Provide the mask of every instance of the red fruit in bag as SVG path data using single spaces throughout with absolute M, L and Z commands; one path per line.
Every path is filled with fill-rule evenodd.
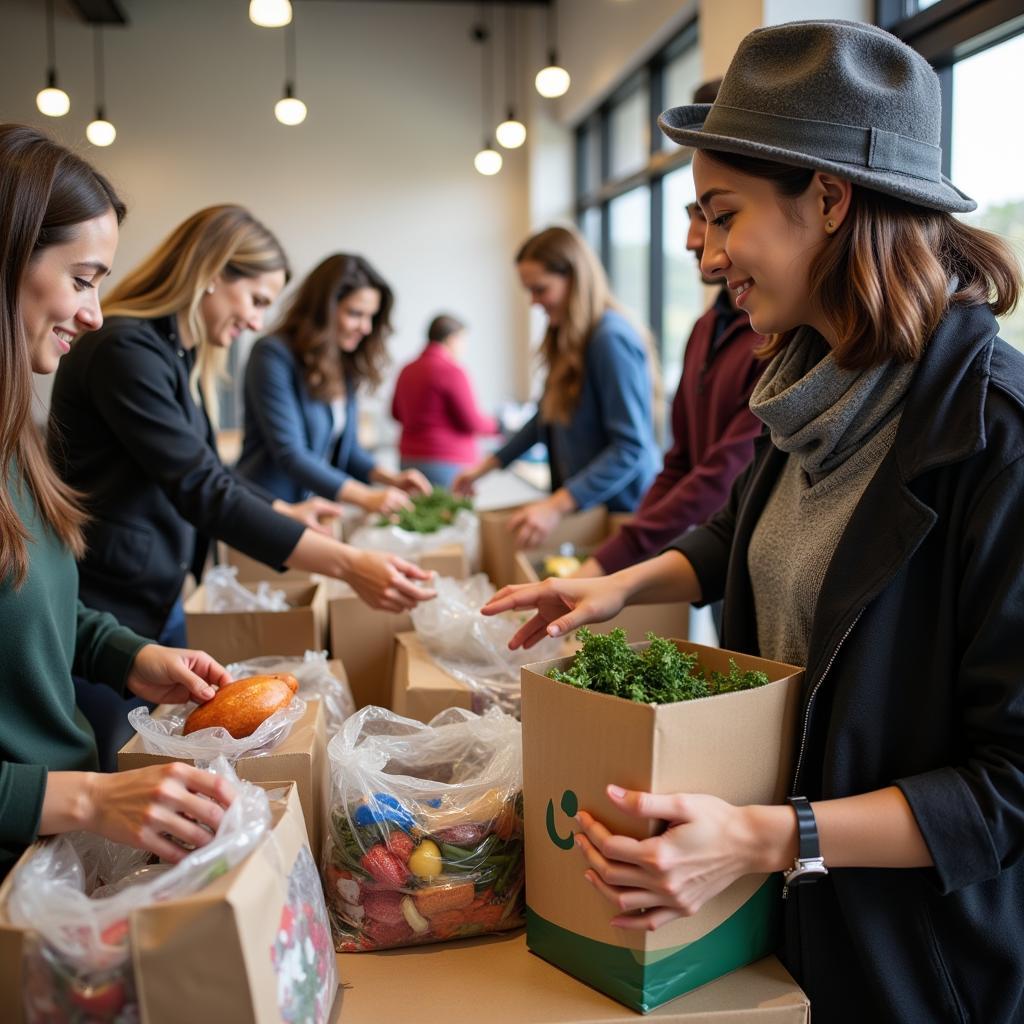
M 114 1019 L 124 1006 L 126 1001 L 126 993 L 123 983 L 119 980 L 113 980 L 99 986 L 82 989 L 72 986 L 70 993 L 71 1002 L 85 1014 L 90 1021 L 100 1022 Z
M 401 901 L 404 897 L 403 893 L 393 890 L 365 890 L 362 903 L 368 918 L 387 924 L 395 925 L 406 922 L 401 907 Z
M 411 837 L 405 832 L 401 830 L 394 830 L 389 835 L 386 842 L 388 850 L 402 862 L 402 864 L 407 864 L 415 848 L 415 844 Z
M 373 877 L 376 881 L 394 888 L 400 888 L 405 885 L 409 877 L 409 873 L 404 863 L 387 849 L 383 844 L 377 844 L 364 854 L 360 862 L 364 870 Z
M 397 945 L 408 941 L 414 934 L 411 928 L 404 920 L 399 924 L 390 924 L 370 918 L 367 918 L 364 924 L 364 936 L 372 941 L 378 947 Z

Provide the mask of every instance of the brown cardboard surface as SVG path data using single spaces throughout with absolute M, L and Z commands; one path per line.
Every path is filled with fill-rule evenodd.
M 439 713 L 450 707 L 472 708 L 472 694 L 470 688 L 447 673 L 435 663 L 414 631 L 396 634 L 395 641 L 391 707 L 397 714 L 426 723 Z
M 803 670 L 795 667 L 677 640 L 680 649 L 698 653 L 703 667 L 727 672 L 730 656 L 743 669 L 763 670 L 772 682 L 758 689 L 667 705 L 646 705 L 578 689 L 549 679 L 545 674 L 553 667 L 568 664 L 568 658 L 523 668 L 524 817 L 529 907 L 542 918 L 576 934 L 608 945 L 648 951 L 678 947 L 698 939 L 733 913 L 765 881 L 763 876 L 746 876 L 705 905 L 698 914 L 671 923 L 651 933 L 625 932 L 611 927 L 608 905 L 584 879 L 577 853 L 561 849 L 548 839 L 546 817 L 549 800 L 558 809 L 566 789 L 576 794 L 579 807 L 592 813 L 614 832 L 644 837 L 655 833 L 658 822 L 640 822 L 619 812 L 608 800 L 603 789 L 609 783 L 657 793 L 684 792 L 712 794 L 735 804 L 782 802 L 789 779 Z M 573 822 L 559 810 L 555 820 L 560 834 L 571 831 Z
M 523 506 L 512 507 L 481 512 L 480 517 L 482 564 L 483 571 L 497 588 L 517 582 L 515 562 L 516 550 L 514 538 L 507 530 L 508 519 Z M 582 512 L 578 512 L 565 516 L 549 537 L 546 546 L 556 550 L 561 543 L 570 543 L 580 546 L 590 546 L 596 544 L 606 535 L 608 514 L 604 506 L 597 506 Z
M 286 781 L 295 783 L 311 845 L 317 859 L 320 853 L 325 803 L 329 784 L 326 748 L 327 742 L 323 711 L 319 700 L 312 699 L 307 702 L 307 710 L 303 718 L 296 722 L 288 736 L 275 750 L 261 756 L 243 758 L 234 763 L 238 777 L 261 784 Z M 168 763 L 177 759 L 166 756 L 146 753 L 141 739 L 136 733 L 117 754 L 118 771 L 126 771 L 154 764 Z M 160 715 L 159 707 L 153 714 Z
M 337 955 L 339 974 L 343 985 L 342 1024 L 397 1024 L 411 1020 L 485 1021 L 489 1024 L 634 1024 L 645 1017 L 625 1008 L 528 952 L 522 932 L 402 950 Z M 809 1017 L 807 998 L 776 959 L 767 957 L 670 1002 L 645 1016 L 667 1024 L 807 1024 Z
M 329 644 L 332 657 L 341 660 L 345 668 L 357 709 L 369 705 L 390 707 L 395 634 L 413 629 L 409 613 L 393 613 L 372 609 L 363 602 L 347 584 L 332 581 L 326 585 Z
M 632 605 L 623 609 L 621 613 L 607 622 L 592 626 L 593 631 L 609 632 L 614 628 L 624 629 L 630 642 L 637 643 L 645 640 L 649 631 L 661 636 L 682 636 L 688 634 L 690 607 L 685 601 L 654 604 Z M 544 549 L 517 552 L 515 556 L 515 583 L 529 583 L 538 581 L 537 563 L 547 554 L 555 553 L 557 548 L 553 549 L 546 545 Z
M 421 567 L 430 571 L 435 572 L 440 576 L 458 579 L 466 579 L 470 574 L 470 565 L 462 544 L 450 544 L 422 554 L 417 560 Z
M 276 582 L 274 589 L 282 590 L 290 607 L 288 611 L 276 612 L 263 611 L 214 613 L 206 611 L 206 586 L 201 586 L 185 601 L 186 633 L 189 646 L 207 652 L 223 664 L 266 655 L 302 655 L 307 650 L 320 650 L 324 647 L 326 632 L 326 597 L 321 584 L 298 580 Z M 256 590 L 256 582 L 245 583 L 248 589 Z

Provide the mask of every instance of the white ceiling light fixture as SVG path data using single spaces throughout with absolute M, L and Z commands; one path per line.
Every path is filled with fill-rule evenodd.
M 86 137 L 92 145 L 100 147 L 110 146 L 115 140 L 117 133 L 115 127 L 105 116 L 104 62 L 102 29 L 96 27 L 94 38 L 94 64 L 95 86 L 96 116 L 86 127 Z
M 495 136 L 499 144 L 506 149 L 515 149 L 521 147 L 527 140 L 527 128 L 515 115 L 516 71 L 516 9 L 511 3 L 506 9 L 505 29 L 506 35 L 506 53 L 505 58 L 507 99 L 508 103 L 506 119 L 495 128 Z
M 70 111 L 70 98 L 66 92 L 58 86 L 55 51 L 55 25 L 54 0 L 47 0 L 46 11 L 47 51 L 48 56 L 47 85 L 36 95 L 36 104 L 39 111 L 48 117 L 62 117 Z
M 483 145 L 474 158 L 474 167 L 482 176 L 492 177 L 502 170 L 503 159 L 500 153 L 493 148 L 488 133 L 488 126 L 492 108 L 491 85 L 488 64 L 488 44 L 491 34 L 488 25 L 481 22 L 474 26 L 471 35 L 474 41 L 480 46 L 481 56 L 481 88 L 483 132 Z
M 306 120 L 308 111 L 305 103 L 295 95 L 296 62 L 295 45 L 295 30 L 294 23 L 290 23 L 285 34 L 285 54 L 286 76 L 283 95 L 275 105 L 275 117 L 282 124 L 288 126 L 297 126 Z
M 290 0 L 250 0 L 249 9 L 249 18 L 252 23 L 260 27 L 275 28 L 283 27 L 291 23 L 293 15 Z
M 559 64 L 557 50 L 557 0 L 551 0 L 547 13 L 548 57 L 548 64 L 538 72 L 535 78 L 535 86 L 539 94 L 545 98 L 556 98 L 565 94 L 570 87 L 571 79 L 568 71 Z

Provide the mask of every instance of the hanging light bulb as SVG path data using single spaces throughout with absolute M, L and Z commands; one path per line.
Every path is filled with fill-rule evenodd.
M 493 176 L 501 171 L 503 163 L 503 159 L 500 153 L 491 147 L 489 140 L 485 140 L 483 148 L 474 156 L 474 166 L 478 173 L 485 176 Z
M 57 86 L 57 79 L 55 49 L 55 21 L 53 0 L 48 0 L 46 10 L 47 51 L 48 57 L 47 86 L 36 95 L 36 103 L 38 110 L 43 114 L 50 117 L 62 117 L 70 111 L 70 99 L 67 93 Z
M 294 126 L 300 124 L 307 118 L 307 108 L 304 102 L 293 95 L 291 83 L 287 83 L 285 89 L 285 94 L 275 105 L 275 116 L 280 123 L 289 126 Z
M 538 72 L 535 78 L 535 86 L 539 94 L 545 98 L 556 98 L 565 94 L 570 87 L 571 79 L 567 70 L 558 64 L 555 52 L 551 51 L 549 55 L 549 64 Z
M 116 130 L 114 125 L 105 118 L 103 108 L 97 108 L 96 118 L 86 126 L 86 137 L 91 144 L 98 147 L 105 147 L 111 145 L 116 139 Z
M 290 0 L 250 0 L 249 9 L 249 17 L 251 22 L 259 27 L 277 28 L 287 26 L 292 21 L 292 9 Z
M 516 118 L 512 109 L 510 107 L 507 119 L 499 124 L 495 130 L 495 136 L 499 144 L 506 149 L 515 149 L 520 147 L 524 144 L 527 134 L 526 126 Z

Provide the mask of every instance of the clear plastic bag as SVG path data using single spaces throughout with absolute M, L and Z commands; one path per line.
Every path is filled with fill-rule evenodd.
M 282 612 L 290 610 L 284 591 L 273 589 L 268 581 L 260 581 L 252 590 L 237 581 L 238 570 L 237 566 L 214 566 L 205 573 L 203 580 L 206 597 L 205 611 L 215 613 L 244 611 L 261 611 Z
M 186 736 L 181 734 L 184 722 L 197 705 L 192 702 L 182 705 L 164 706 L 159 716 L 152 715 L 147 707 L 137 707 L 128 712 L 128 720 L 139 736 L 146 753 L 200 762 L 208 762 L 221 755 L 233 763 L 241 758 L 262 756 L 271 752 L 286 739 L 295 723 L 305 715 L 307 706 L 304 700 L 296 695 L 287 706 L 273 713 L 249 736 L 235 739 L 224 727 L 213 727 L 197 730 Z
M 432 533 L 418 533 L 402 529 L 396 526 L 379 526 L 365 525 L 358 528 L 348 541 L 351 545 L 358 548 L 389 552 L 411 559 L 450 545 L 461 545 L 471 570 L 476 572 L 480 565 L 480 528 L 478 515 L 471 511 L 462 508 L 456 515 L 452 523 Z
M 482 616 L 478 610 L 494 595 L 495 589 L 482 573 L 465 580 L 439 579 L 433 583 L 438 596 L 413 608 L 411 618 L 419 639 L 440 667 L 473 690 L 473 709 L 480 713 L 492 705 L 518 717 L 521 703 L 520 672 L 523 665 L 559 657 L 564 651 L 564 642 L 549 637 L 528 650 L 509 651 L 508 642 L 525 620 L 524 616 L 511 613 L 495 616 Z
M 327 734 L 331 737 L 339 730 L 346 719 L 355 713 L 355 702 L 348 683 L 334 675 L 328 665 L 327 651 L 306 651 L 302 658 L 273 656 L 253 658 L 226 666 L 227 671 L 235 680 L 252 675 L 286 673 L 293 675 L 299 682 L 298 696 L 307 698 L 318 697 L 323 705 Z
M 333 788 L 322 869 L 337 950 L 356 951 L 436 942 L 517 927 L 523 920 L 522 756 L 520 723 L 494 708 L 482 715 L 458 708 L 447 709 L 426 725 L 377 707 L 366 707 L 350 718 L 328 746 Z
M 270 810 L 266 793 L 257 786 L 239 780 L 226 760 L 220 759 L 209 769 L 229 779 L 237 795 L 225 813 L 215 836 L 207 845 L 193 850 L 179 864 L 143 873 L 149 855 L 86 833 L 69 833 L 45 844 L 20 869 L 13 880 L 7 907 L 11 922 L 30 931 L 25 953 L 23 997 L 27 1024 L 49 1024 L 52 1020 L 126 1023 L 139 1020 L 131 960 L 129 919 L 132 912 L 146 906 L 194 894 L 245 858 L 269 830 Z

